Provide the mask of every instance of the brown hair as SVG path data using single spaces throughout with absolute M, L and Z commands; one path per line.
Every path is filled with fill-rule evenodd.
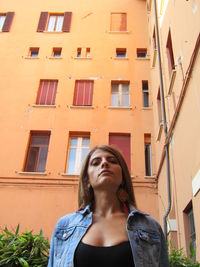
M 97 149 L 105 151 L 110 153 L 115 156 L 116 160 L 117 159 L 122 170 L 122 182 L 121 189 L 122 187 L 125 191 L 128 197 L 127 201 L 129 205 L 130 204 L 135 205 L 135 200 L 131 179 L 130 174 L 126 163 L 122 155 L 117 149 L 112 146 L 105 145 L 101 145 L 95 147 L 89 152 L 84 161 L 82 167 L 81 172 L 79 178 L 79 188 L 78 199 L 79 207 L 84 207 L 89 204 L 92 208 L 94 205 L 94 193 L 92 188 L 91 186 L 88 190 L 88 179 L 89 181 L 88 172 L 88 167 L 90 159 L 92 155 Z

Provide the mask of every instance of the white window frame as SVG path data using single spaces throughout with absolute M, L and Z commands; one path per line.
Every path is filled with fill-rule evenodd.
M 75 175 L 80 173 L 81 165 L 82 164 L 81 159 L 82 151 L 84 148 L 88 148 L 89 151 L 89 146 L 83 146 L 83 138 L 88 138 L 90 142 L 90 137 L 88 136 L 76 137 L 78 136 L 71 136 L 70 139 L 70 143 L 72 138 L 76 138 L 77 140 L 77 146 L 74 146 L 70 144 L 69 146 L 68 159 L 67 170 L 67 174 L 73 174 Z M 70 149 L 75 149 L 76 151 L 75 161 L 74 172 L 72 173 L 68 171 L 69 167 L 69 161 Z
M 115 106 L 112 103 L 112 96 L 114 95 L 118 95 L 118 103 L 117 107 L 128 107 L 130 106 L 130 85 L 127 81 L 127 83 L 112 83 L 111 86 L 111 106 Z M 129 99 L 128 97 L 128 101 L 129 103 L 126 105 L 122 105 L 122 99 L 123 95 L 128 95 Z M 123 84 L 124 84 L 128 85 L 128 89 L 129 89 L 128 93 L 123 93 Z M 116 92 L 116 93 L 112 91 L 113 89 L 113 85 L 118 85 L 118 92 Z
M 6 15 L 4 14 L 0 14 L 0 32 L 2 32 L 4 24 L 6 19 Z

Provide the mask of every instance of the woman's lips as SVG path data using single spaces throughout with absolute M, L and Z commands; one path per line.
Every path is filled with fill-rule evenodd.
M 99 176 L 104 175 L 112 175 L 112 172 L 108 170 L 103 170 L 99 175 Z

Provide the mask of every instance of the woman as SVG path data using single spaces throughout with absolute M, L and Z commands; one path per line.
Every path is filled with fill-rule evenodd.
M 125 161 L 121 154 L 117 150 L 110 146 L 103 145 L 96 147 L 89 152 L 84 162 L 80 176 L 79 187 L 79 201 L 80 209 L 76 212 L 62 217 L 58 222 L 55 228 L 51 242 L 50 256 L 48 267 L 124 267 L 139 267 L 160 266 L 165 267 L 169 266 L 166 244 L 164 236 L 160 226 L 152 217 L 134 208 L 135 202 L 130 175 Z

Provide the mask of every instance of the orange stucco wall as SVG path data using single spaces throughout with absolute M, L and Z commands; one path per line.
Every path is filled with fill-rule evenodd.
M 77 176 L 65 175 L 69 137 L 70 132 L 90 132 L 90 147 L 99 144 L 108 143 L 109 133 L 129 133 L 131 137 L 131 172 L 135 189 L 136 199 L 138 207 L 158 218 L 157 190 L 154 178 L 145 178 L 144 145 L 144 133 L 150 133 L 152 138 L 152 150 L 153 174 L 156 174 L 154 141 L 152 103 L 150 75 L 150 59 L 137 59 L 136 48 L 146 48 L 149 52 L 148 22 L 146 1 L 133 0 L 90 1 L 47 1 L 22 2 L 7 0 L 9 1 L 0 1 L 0 12 L 14 11 L 15 13 L 10 32 L 6 33 L 0 32 L 1 48 L 0 54 L 1 62 L 1 81 L 0 88 L 1 110 L 1 132 L 0 144 L 3 148 L 0 153 L 0 191 L 2 203 L 1 212 L 1 226 L 7 225 L 14 228 L 19 222 L 22 229 L 27 228 L 36 231 L 42 228 L 46 236 L 50 236 L 56 221 L 60 216 L 77 209 Z M 23 173 L 29 137 L 31 130 L 46 130 L 51 132 L 46 168 L 45 174 Z M 44 32 L 40 33 L 36 31 L 41 11 L 47 11 L 53 13 L 71 11 L 72 15 L 71 29 L 69 33 L 52 33 Z M 76 108 L 72 107 L 75 79 L 94 79 L 93 108 Z M 130 109 L 110 109 L 111 85 L 111 80 L 130 80 Z M 41 107 L 35 106 L 36 98 L 40 79 L 59 79 L 55 107 Z M 127 12 L 127 33 L 110 33 L 110 16 L 111 12 Z M 143 108 L 142 87 L 142 80 L 149 80 L 150 108 Z M 76 59 L 76 52 L 78 47 L 89 47 L 91 51 L 91 59 Z M 115 48 L 127 48 L 127 59 L 115 59 Z M 31 59 L 27 57 L 30 47 L 39 47 L 39 59 Z M 53 47 L 62 47 L 62 58 L 52 60 L 51 56 Z

